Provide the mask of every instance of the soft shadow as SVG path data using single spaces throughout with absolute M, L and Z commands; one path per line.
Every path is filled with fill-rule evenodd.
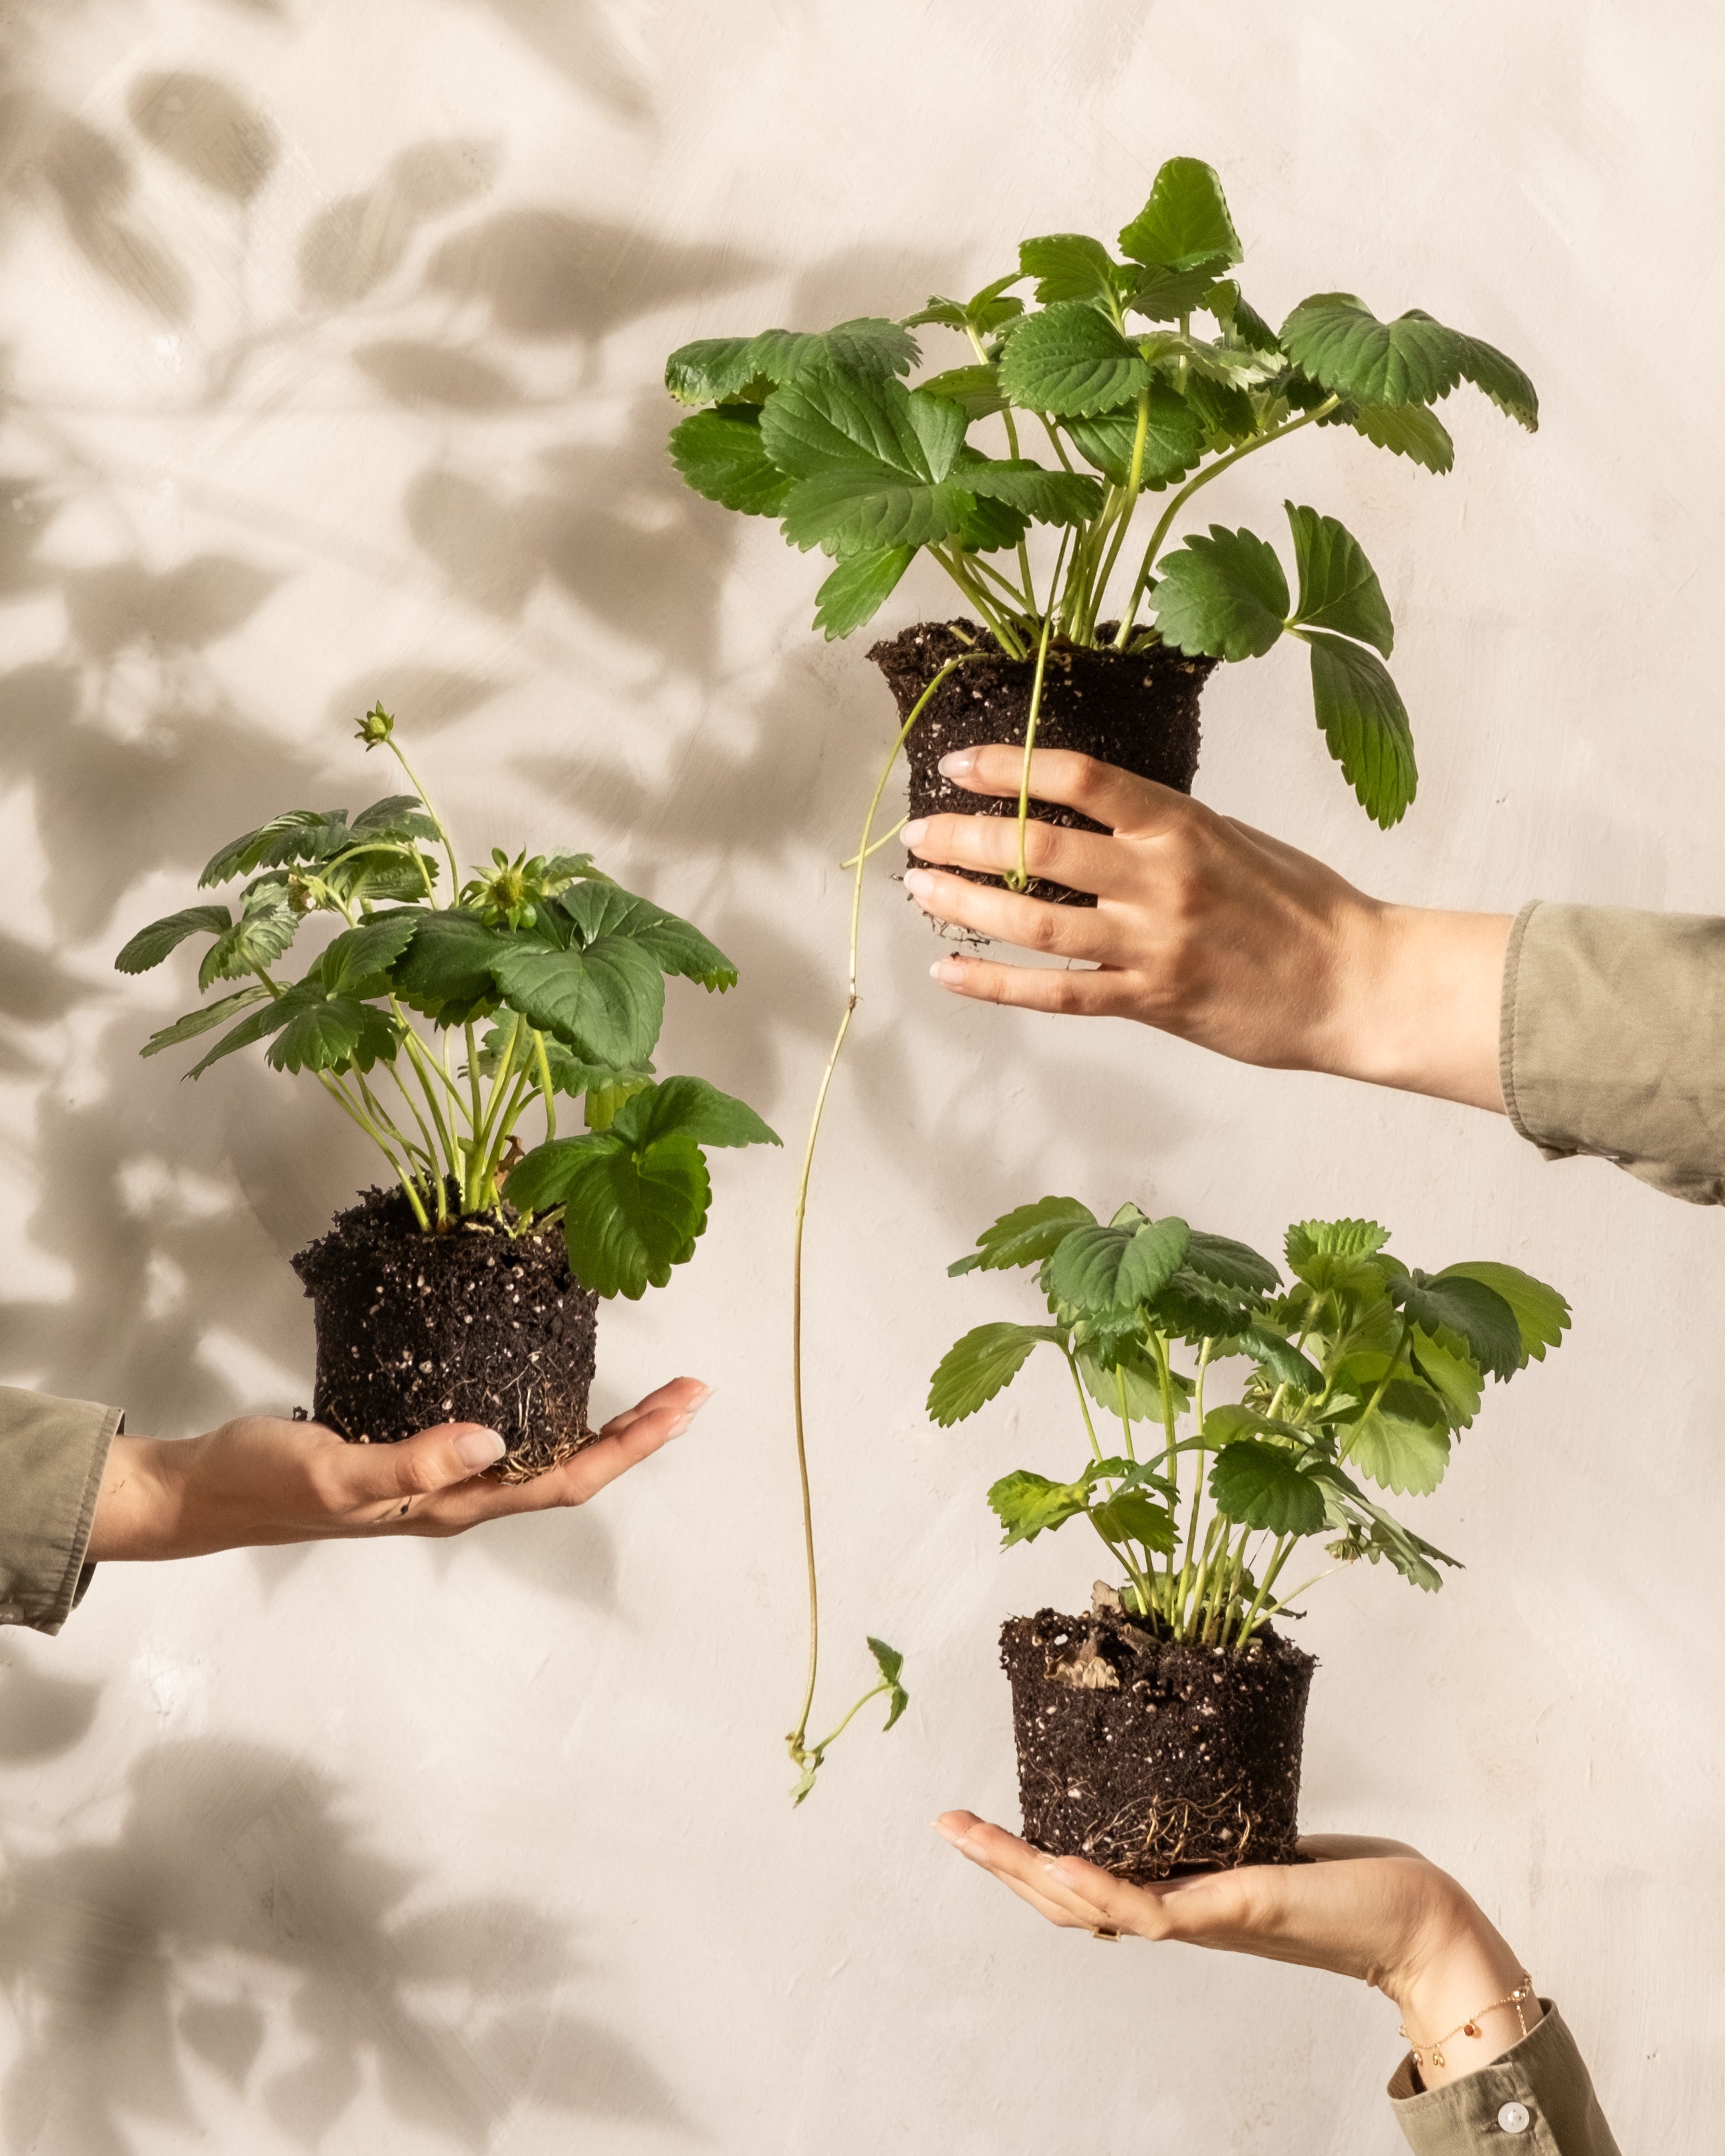
M 470 0 L 490 13 L 572 83 L 624 121 L 639 124 L 650 116 L 651 101 L 638 67 L 624 49 L 599 0 Z
M 580 1969 L 567 1924 L 527 1902 L 494 1897 L 434 1900 L 425 1870 L 393 1852 L 411 1839 L 403 1820 L 361 1823 L 343 1787 L 284 1752 L 260 1745 L 198 1739 L 158 1748 L 132 1769 L 118 1831 L 70 1842 L 46 1856 L 12 1855 L 1 1893 L 0 1969 L 23 2038 L 0 2093 L 10 2147 L 40 2156 L 119 2156 L 157 2145 L 163 2128 L 202 2138 L 213 2126 L 207 2074 L 309 2149 L 330 2132 L 369 2082 L 401 2123 L 477 2151 L 523 2103 L 550 2106 L 578 2119 L 680 2124 L 674 2099 L 649 2063 L 626 2041 L 562 2007 L 562 1993 Z
M 74 1749 L 90 1728 L 100 1700 L 100 1685 L 59 1678 L 38 1671 L 16 1645 L 0 1648 L 0 1767 L 33 1765 Z

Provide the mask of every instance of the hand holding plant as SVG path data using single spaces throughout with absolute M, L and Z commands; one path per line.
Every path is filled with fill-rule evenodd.
M 1398 2007 L 1408 2028 L 1425 2031 L 1447 2030 L 1519 1984 L 1522 1964 L 1461 1884 L 1404 1842 L 1358 1835 L 1304 1836 L 1297 1865 L 1250 1866 L 1142 1885 L 1131 1884 L 1076 1856 L 1050 1857 L 1002 1829 L 963 1810 L 944 1813 L 935 1825 L 948 1842 L 1056 1927 L 1213 1948 L 1330 1971 L 1373 1986 Z M 1518 2020 L 1502 2009 L 1445 2045 L 1442 2066 L 1428 2061 L 1420 2076 L 1427 2087 L 1440 2087 L 1491 2061 L 1519 2039 Z M 1543 2010 L 1536 1997 L 1522 2009 L 1529 2029 L 1537 2025 Z
M 1010 856 L 1011 827 L 981 818 L 938 815 L 906 828 L 903 839 L 917 860 L 905 888 L 929 915 L 984 937 L 1079 963 L 1085 970 L 1020 967 L 954 951 L 931 968 L 941 985 L 962 996 L 1049 1013 L 1129 1018 L 1249 1064 L 1329 1072 L 1502 1111 L 1497 1029 L 1507 917 L 1393 906 L 1367 896 L 1319 860 L 1175 791 L 1085 757 L 1037 750 L 1031 781 L 1038 798 L 1066 804 L 1106 829 L 1084 833 L 1040 824 L 1031 833 L 1029 859 L 1037 875 L 1097 895 L 1093 911 L 1059 906 L 940 872 L 950 865 L 999 869 Z M 1021 756 L 1003 744 L 949 759 L 942 769 L 952 784 L 999 797 L 1017 793 Z
M 1089 1620 L 1046 1611 L 1006 1625 L 1003 1656 L 1013 1680 L 1028 1837 L 1056 1852 L 1078 1851 L 1140 1882 L 1194 1864 L 1291 1861 L 1296 1832 L 1301 1727 L 1312 1662 L 1270 1628 L 1317 1579 L 1284 1584 L 1293 1553 L 1321 1537 L 1331 1568 L 1382 1561 L 1428 1593 L 1454 1560 L 1400 1522 L 1371 1493 L 1427 1494 L 1444 1478 L 1454 1442 L 1480 1412 L 1486 1375 L 1503 1383 L 1559 1341 L 1569 1317 L 1562 1296 L 1512 1265 L 1473 1261 L 1426 1274 L 1389 1253 L 1387 1229 L 1363 1219 L 1298 1222 L 1285 1239 L 1292 1284 L 1249 1246 L 1123 1204 L 1105 1224 L 1076 1199 L 1050 1196 L 1002 1216 L 952 1272 L 1036 1268 L 1050 1322 L 993 1322 L 972 1329 L 943 1358 L 931 1382 L 928 1413 L 944 1427 L 973 1414 L 1011 1383 L 1039 1346 L 1053 1346 L 1067 1364 L 1088 1455 L 1061 1476 L 1021 1468 L 999 1478 L 988 1492 L 1008 1548 L 1086 1520 L 1107 1551 L 1118 1582 L 1098 1581 Z M 1213 1373 L 1226 1362 L 1245 1366 L 1241 1399 L 1214 1404 Z M 1097 1424 L 1120 1431 L 1105 1450 Z

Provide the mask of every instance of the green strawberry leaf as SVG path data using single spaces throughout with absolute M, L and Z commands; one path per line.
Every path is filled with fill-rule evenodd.
M 1324 389 L 1368 403 L 1394 407 L 1429 404 L 1449 394 L 1462 377 L 1462 339 L 1420 310 L 1411 310 L 1388 323 L 1381 321 L 1351 293 L 1314 294 L 1297 305 L 1282 326 L 1279 341 L 1304 373 Z
M 1040 305 L 1072 301 L 1111 305 L 1116 299 L 1115 264 L 1106 247 L 1095 239 L 1078 234 L 1057 234 L 1024 240 L 1019 247 L 1020 276 L 1037 278 L 1034 296 Z
M 994 459 L 968 449 L 961 453 L 952 475 L 971 494 L 1004 503 L 1039 522 L 1078 525 L 1087 521 L 1101 511 L 1103 492 L 1096 481 L 1084 475 L 1054 470 L 1024 459 Z
M 1449 473 L 1454 464 L 1454 442 L 1443 424 L 1427 407 L 1416 403 L 1394 406 L 1357 403 L 1346 410 L 1346 423 L 1371 442 L 1439 475 Z M 1338 422 L 1345 416 L 1339 413 L 1333 416 Z
M 1110 1543 L 1136 1542 L 1160 1554 L 1171 1554 L 1176 1542 L 1176 1525 L 1172 1512 L 1136 1489 L 1127 1489 L 1087 1506 L 1091 1521 Z
M 1269 1293 L 1281 1286 L 1281 1276 L 1276 1266 L 1248 1246 L 1232 1240 L 1193 1229 L 1190 1234 L 1183 1263 L 1187 1268 L 1205 1279 L 1225 1286 Z
M 510 944 L 507 934 L 487 927 L 474 915 L 452 908 L 419 913 L 414 939 L 392 969 L 397 993 L 408 1006 L 444 1025 L 458 1025 L 494 1009 L 501 998 L 492 972 L 494 959 Z
M 676 1075 L 636 1091 L 609 1126 L 618 1137 L 642 1148 L 674 1134 L 685 1136 L 703 1147 L 741 1147 L 759 1143 L 782 1144 L 778 1137 L 747 1104 L 696 1076 Z
M 1354 1461 L 1366 1476 L 1383 1486 L 1399 1493 L 1429 1494 L 1441 1481 L 1448 1463 L 1450 1442 L 1449 1419 L 1442 1403 L 1429 1388 L 1414 1379 L 1392 1379 L 1374 1407 L 1368 1400 L 1355 1414 L 1341 1419 L 1337 1426 L 1344 1455 Z
M 139 1054 L 146 1058 L 214 1029 L 240 1012 L 270 999 L 270 991 L 261 984 L 254 984 L 182 1016 L 170 1025 L 152 1034 Z
M 564 893 L 557 901 L 557 909 L 574 924 L 583 947 L 608 936 L 627 937 L 652 957 L 665 974 L 680 976 L 701 984 L 710 992 L 727 990 L 739 980 L 738 969 L 720 949 L 688 921 L 608 881 L 584 883 Z
M 998 1480 L 988 1491 L 988 1502 L 1005 1529 L 1000 1546 L 1003 1549 L 1036 1539 L 1040 1533 L 1055 1529 L 1089 1509 L 1089 1486 L 1086 1481 L 1061 1484 L 1028 1471 L 1016 1471 Z
M 1320 630 L 1297 631 L 1310 645 L 1315 712 L 1330 750 L 1368 814 L 1384 829 L 1398 824 L 1415 797 L 1418 778 L 1410 723 L 1390 675 L 1375 654 L 1357 644 Z
M 795 481 L 786 498 L 781 528 L 787 540 L 805 550 L 818 546 L 837 556 L 943 539 L 958 527 L 962 506 L 959 487 L 950 478 L 966 431 L 964 413 L 951 401 L 889 381 L 872 382 L 837 378 L 776 392 L 763 409 L 761 431 L 770 456 Z
M 1183 1256 L 1190 1233 L 1185 1221 L 1171 1216 L 1141 1225 L 1096 1224 L 1074 1229 L 1064 1237 L 1047 1262 L 1047 1285 L 1061 1303 L 1085 1313 L 1124 1311 L 1153 1301 L 1172 1278 Z
M 1192 404 L 1168 384 L 1158 380 L 1150 384 L 1140 484 L 1148 490 L 1158 491 L 1194 470 L 1204 454 L 1204 428 Z M 1065 430 L 1085 459 L 1118 486 L 1127 483 L 1137 435 L 1137 408 L 1136 402 L 1117 411 L 1065 422 Z
M 904 1656 L 876 1637 L 868 1635 L 867 1644 L 879 1669 L 887 1692 L 888 1712 L 882 1732 L 891 1729 L 909 1705 L 909 1696 L 901 1681 Z
M 1561 1293 L 1512 1265 L 1496 1261 L 1470 1261 L 1445 1268 L 1437 1278 L 1473 1281 L 1493 1291 L 1508 1306 L 1517 1324 L 1521 1353 L 1517 1368 L 1524 1367 L 1528 1360 L 1543 1361 L 1548 1348 L 1558 1346 L 1571 1322 L 1569 1305 Z
M 277 886 L 267 886 L 249 891 L 243 900 L 241 915 L 208 947 L 198 969 L 198 988 L 204 991 L 217 979 L 241 978 L 271 965 L 291 946 L 301 919 L 292 909 L 284 892 Z
M 1462 377 L 1480 389 L 1493 403 L 1530 432 L 1538 430 L 1538 398 L 1532 384 L 1525 372 L 1503 353 L 1481 339 L 1459 334 L 1460 369 Z
M 1127 286 L 1122 303 L 1126 309 L 1155 321 L 1178 321 L 1201 308 L 1210 309 L 1220 289 L 1211 268 L 1201 267 L 1183 271 L 1152 269 L 1145 271 Z
M 317 811 L 303 809 L 286 812 L 220 850 L 206 865 L 198 879 L 199 887 L 206 887 L 262 868 L 324 861 L 343 849 L 351 840 L 345 810 Z
M 762 445 L 759 408 L 755 407 L 726 406 L 697 412 L 671 430 L 669 453 L 687 485 L 703 496 L 742 514 L 781 516 L 792 482 L 773 464 Z
M 1291 605 L 1286 577 L 1273 548 L 1250 531 L 1212 526 L 1208 537 L 1194 535 L 1163 560 L 1152 597 L 1163 641 L 1179 650 L 1236 660 L 1266 653 L 1281 636 Z
M 919 357 L 918 346 L 903 326 L 878 318 L 858 318 L 823 333 L 769 330 L 750 338 L 706 339 L 678 348 L 666 363 L 665 384 L 671 395 L 684 403 L 703 404 L 742 398 L 757 403 L 768 388 L 842 377 L 875 382 L 905 374 Z
M 1218 176 L 1209 165 L 1193 157 L 1177 157 L 1166 161 L 1158 170 L 1147 205 L 1118 235 L 1122 252 L 1135 261 L 1151 267 L 1183 272 L 1212 264 L 1221 269 L 1241 261 L 1242 250 Z
M 1516 1315 L 1502 1296 L 1481 1281 L 1458 1275 L 1446 1279 L 1415 1270 L 1406 1279 L 1391 1278 L 1385 1288 L 1389 1298 L 1426 1332 L 1448 1332 L 1465 1342 L 1467 1353 L 1481 1368 L 1503 1382 L 1522 1366 L 1522 1349 Z
M 1292 531 L 1299 583 L 1299 599 L 1291 619 L 1295 624 L 1333 631 L 1371 644 L 1387 659 L 1394 648 L 1394 626 L 1378 580 L 1357 541 L 1337 519 L 1289 501 L 1284 504 Z
M 412 911 L 405 910 L 377 917 L 341 933 L 326 947 L 321 963 L 321 977 L 331 993 L 366 998 L 387 993 L 393 964 L 415 937 L 422 916 Z
M 1253 1323 L 1235 1336 L 1240 1352 L 1271 1373 L 1279 1383 L 1286 1383 L 1308 1395 L 1316 1396 L 1323 1390 L 1324 1373 L 1292 1344 L 1260 1323 Z
M 503 1001 L 538 1029 L 557 1037 L 583 1061 L 622 1066 L 639 1065 L 650 1059 L 663 1019 L 665 993 L 660 963 L 643 943 L 625 934 L 602 934 L 584 948 L 562 950 L 521 937 L 499 937 L 490 969 Z
M 1004 410 L 1007 403 L 1000 387 L 998 368 L 990 363 L 976 363 L 956 367 L 927 379 L 916 385 L 922 393 L 941 397 L 958 405 L 969 424 Z
M 1411 1337 L 1410 1348 L 1416 1371 L 1443 1402 L 1454 1430 L 1467 1429 L 1480 1409 L 1484 1379 L 1482 1371 L 1466 1352 L 1461 1341 L 1447 1332 L 1434 1335 L 1416 1326 Z
M 1064 1334 L 1056 1329 L 997 1322 L 971 1329 L 945 1353 L 932 1375 L 926 1406 L 930 1419 L 945 1428 L 973 1414 L 1012 1381 L 1035 1345 L 1045 1341 L 1064 1345 Z
M 319 993 L 296 1005 L 276 1031 L 266 1055 L 270 1066 L 295 1074 L 303 1070 L 340 1073 L 352 1068 L 367 1072 L 376 1062 L 393 1060 L 401 1041 L 401 1029 L 388 1012 L 347 995 Z M 280 1017 L 281 1009 L 311 983 L 301 983 L 285 994 L 273 1015 Z
M 116 969 L 128 974 L 141 973 L 162 963 L 187 937 L 201 932 L 218 932 L 230 928 L 232 917 L 226 905 L 209 904 L 183 910 L 146 925 L 127 941 L 114 961 Z
M 1076 1226 L 1095 1224 L 1095 1215 L 1080 1201 L 1068 1197 L 1050 1196 L 1016 1208 L 1000 1217 L 978 1236 L 975 1250 L 952 1264 L 947 1270 L 950 1277 L 975 1270 L 999 1270 L 1040 1265 L 1051 1255 L 1065 1236 Z
M 690 1259 L 706 1224 L 711 1197 L 710 1181 L 701 1147 L 683 1132 L 674 1132 L 638 1148 L 613 1130 L 573 1140 L 551 1140 L 525 1156 L 508 1178 L 511 1201 L 526 1209 L 541 1210 L 547 1183 L 554 1181 L 563 1210 L 565 1239 L 571 1270 L 582 1285 L 601 1296 L 639 1300 L 648 1286 L 665 1286 L 674 1266 Z M 542 1155 L 558 1156 L 547 1168 L 536 1167 Z
M 840 560 L 819 588 L 813 627 L 822 630 L 829 641 L 844 638 L 870 621 L 896 587 L 919 549 L 906 544 L 853 553 Z M 961 536 L 964 530 L 961 511 Z
M 1322 1491 L 1302 1470 L 1295 1455 L 1283 1446 L 1247 1437 L 1225 1444 L 1215 1456 L 1209 1475 L 1209 1491 L 1223 1516 L 1237 1525 L 1281 1535 L 1310 1536 L 1325 1524 L 1326 1511 Z
M 1000 364 L 1000 383 L 1014 405 L 1065 418 L 1081 418 L 1109 411 L 1136 398 L 1151 381 L 1150 367 L 1136 346 L 1092 305 L 1065 301 L 1026 318 L 1008 343 Z

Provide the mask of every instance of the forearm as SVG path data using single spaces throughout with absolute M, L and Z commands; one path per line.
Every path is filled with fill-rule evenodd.
M 1512 916 L 1391 906 L 1363 899 L 1335 921 L 1330 995 L 1312 1029 L 1305 1060 L 1314 1069 L 1503 1113 L 1500 1060 L 1502 984 Z
M 150 1437 L 116 1436 L 109 1449 L 87 1552 L 90 1561 L 151 1560 L 204 1553 L 223 1544 L 203 1538 L 190 1543 L 186 1536 L 187 1471 L 194 1453 L 207 1442 L 201 1439 L 170 1442 Z

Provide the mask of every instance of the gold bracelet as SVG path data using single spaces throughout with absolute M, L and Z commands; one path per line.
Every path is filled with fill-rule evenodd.
M 1522 2036 L 1529 2033 L 1522 2009 L 1524 2002 L 1532 1995 L 1532 1978 L 1523 1971 L 1516 1989 L 1504 1997 L 1491 2003 L 1443 2036 L 1422 2044 L 1403 2024 L 1399 2026 L 1399 2034 L 1409 2042 L 1416 2066 L 1424 2066 L 1429 2056 L 1431 2065 L 1441 2069 L 1445 2063 L 1442 2046 L 1461 2035 L 1476 2039 L 1482 2034 L 1479 2024 L 1485 2015 L 1505 2006 L 1514 2006 Z

